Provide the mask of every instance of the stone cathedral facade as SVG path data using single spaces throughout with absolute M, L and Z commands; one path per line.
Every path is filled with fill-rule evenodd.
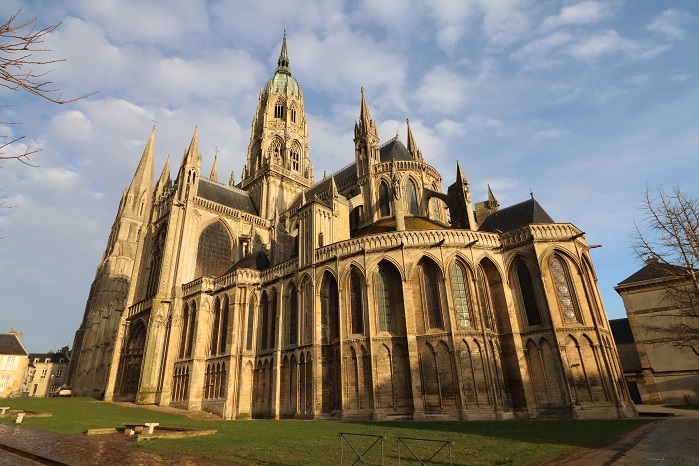
M 397 137 L 381 143 L 363 91 L 354 133 L 354 162 L 315 183 L 302 90 L 290 73 L 285 36 L 277 69 L 261 91 L 241 181 L 219 182 L 215 159 L 209 176 L 203 176 L 196 129 L 172 182 L 169 159 L 154 183 L 154 132 L 150 136 L 129 188 L 125 190 L 76 335 L 70 374 L 74 394 L 213 412 L 225 418 L 387 419 L 617 418 L 634 416 L 583 232 L 571 223 L 555 223 L 534 198 L 502 209 L 491 191 L 484 202 L 472 201 L 469 183 L 459 164 L 444 193 L 442 175 L 423 158 L 408 123 L 407 144 Z

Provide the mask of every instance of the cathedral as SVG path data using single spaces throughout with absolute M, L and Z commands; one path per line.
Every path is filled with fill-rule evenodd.
M 636 416 L 626 388 L 583 231 L 572 224 L 555 222 L 534 198 L 502 208 L 489 188 L 487 200 L 472 201 L 469 182 L 459 163 L 444 192 L 442 175 L 425 160 L 408 123 L 406 144 L 397 136 L 382 143 L 363 90 L 354 131 L 354 161 L 316 183 L 310 154 L 302 88 L 290 72 L 285 33 L 276 70 L 260 92 L 241 180 L 219 181 L 215 157 L 209 176 L 203 174 L 196 129 L 172 181 L 169 157 L 157 181 L 154 177 L 154 128 L 130 184 L 123 195 L 75 337 L 70 377 L 74 394 L 215 413 L 225 419 L 275 418 L 365 420 L 454 420 L 536 418 L 622 418 Z

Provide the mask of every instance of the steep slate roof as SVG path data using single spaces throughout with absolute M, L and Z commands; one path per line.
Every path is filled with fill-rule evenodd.
M 624 280 L 618 283 L 618 286 L 651 280 L 667 278 L 682 277 L 684 274 L 685 269 L 681 267 L 655 261 L 655 262 L 648 263 L 642 268 Z
M 27 352 L 18 339 L 15 334 L 0 334 L 0 355 L 22 355 L 26 356 Z
M 241 190 L 212 181 L 205 178 L 200 178 L 198 187 L 197 196 L 253 215 L 258 215 L 258 214 L 248 194 Z
M 242 268 L 244 269 L 263 270 L 269 267 L 270 262 L 267 256 L 264 252 L 260 251 L 259 252 L 250 254 L 237 262 L 226 272 L 226 274 L 236 269 Z
M 398 160 L 414 160 L 412 156 L 403 143 L 399 139 L 395 138 L 388 142 L 380 148 L 380 162 L 389 162 L 393 159 Z
M 534 198 L 502 209 L 492 213 L 483 221 L 479 228 L 480 231 L 494 232 L 498 230 L 502 232 L 516 229 L 531 224 L 539 224 L 556 223 L 546 212 Z
M 620 319 L 615 319 L 609 320 L 610 328 L 613 334 L 614 339 L 617 344 L 631 343 L 635 342 L 628 319 L 629 318 L 622 318 Z

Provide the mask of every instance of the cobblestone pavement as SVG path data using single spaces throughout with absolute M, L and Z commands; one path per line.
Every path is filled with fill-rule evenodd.
M 608 444 L 597 448 L 579 451 L 542 464 L 541 466 L 632 466 L 682 466 L 699 464 L 699 411 L 679 410 L 655 406 L 639 405 L 638 412 L 674 414 L 670 417 L 659 417 L 657 421 L 630 432 Z
M 150 452 L 128 445 L 128 438 L 122 434 L 112 434 L 93 436 L 85 436 L 62 434 L 0 423 L 0 465 L 32 465 L 41 464 L 79 466 L 107 465 L 112 466 L 170 466 L 174 465 L 189 466 L 201 466 L 230 465 L 234 463 L 185 456 L 162 452 Z M 18 458 L 11 453 L 17 452 L 25 458 Z M 32 463 L 31 458 L 39 462 Z

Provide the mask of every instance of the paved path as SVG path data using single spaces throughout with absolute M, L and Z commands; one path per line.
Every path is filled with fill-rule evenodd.
M 91 466 L 98 465 L 121 466 L 170 466 L 174 465 L 191 466 L 205 465 L 210 466 L 230 465 L 234 463 L 185 456 L 162 452 L 152 452 L 128 445 L 126 436 L 122 434 L 112 434 L 93 436 L 84 436 L 63 434 L 7 424 L 0 423 L 0 465 L 31 465 L 40 464 L 62 466 Z M 15 453 L 20 455 L 24 458 L 16 458 Z

